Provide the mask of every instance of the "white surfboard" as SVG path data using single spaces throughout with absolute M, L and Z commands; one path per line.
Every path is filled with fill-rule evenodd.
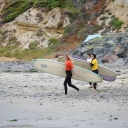
M 61 62 L 51 60 L 45 59 L 35 59 L 37 60 L 33 60 L 32 64 L 34 68 L 36 68 L 38 70 L 52 74 L 65 77 L 66 75 L 65 68 L 65 64 Z M 79 76 L 77 76 L 72 70 L 72 78 L 77 80 L 89 82 L 95 83 L 94 82 L 98 83 L 102 82 L 102 77 L 92 72 L 82 68 L 75 66 L 75 70 L 78 72 Z
M 99 65 L 98 67 L 99 75 L 104 79 L 102 80 L 110 81 L 110 82 L 115 80 L 117 75 L 115 72 L 105 67 Z M 91 71 L 91 66 L 90 65 L 87 61 L 80 59 L 76 58 L 72 58 L 74 59 L 74 65 L 88 70 Z M 65 57 L 63 56 L 61 57 L 59 57 L 58 60 L 59 62 L 63 62 L 64 64 L 65 60 Z

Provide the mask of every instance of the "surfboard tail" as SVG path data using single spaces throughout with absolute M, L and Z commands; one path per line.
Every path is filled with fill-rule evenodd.
M 116 77 L 117 76 L 108 76 L 103 74 L 99 74 L 103 79 L 104 80 L 109 81 L 110 82 L 115 81 Z

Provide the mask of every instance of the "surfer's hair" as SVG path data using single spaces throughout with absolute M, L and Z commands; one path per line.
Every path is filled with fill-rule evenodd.
M 96 59 L 96 55 L 94 54 L 92 54 L 95 59 Z
M 91 57 L 91 53 L 87 53 L 88 56 Z
M 65 55 L 68 59 L 69 61 L 70 59 L 69 55 Z

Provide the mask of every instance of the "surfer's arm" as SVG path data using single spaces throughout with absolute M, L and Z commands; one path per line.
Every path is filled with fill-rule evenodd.
M 90 63 L 90 65 L 92 68 L 94 64 Z
M 79 75 L 77 71 L 76 72 L 75 68 L 72 68 L 72 69 L 79 78 Z
M 90 64 L 91 67 L 93 67 L 95 63 L 96 62 L 92 60 Z
M 72 69 L 77 75 L 77 70 L 76 72 L 75 68 L 72 68 Z

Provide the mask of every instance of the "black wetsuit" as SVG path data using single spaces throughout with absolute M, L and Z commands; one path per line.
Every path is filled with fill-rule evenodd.
M 72 85 L 71 81 L 72 73 L 69 69 L 69 71 L 66 70 L 66 77 L 64 83 L 65 95 L 67 95 L 67 82 L 69 86 L 79 91 L 79 89 L 74 85 Z

